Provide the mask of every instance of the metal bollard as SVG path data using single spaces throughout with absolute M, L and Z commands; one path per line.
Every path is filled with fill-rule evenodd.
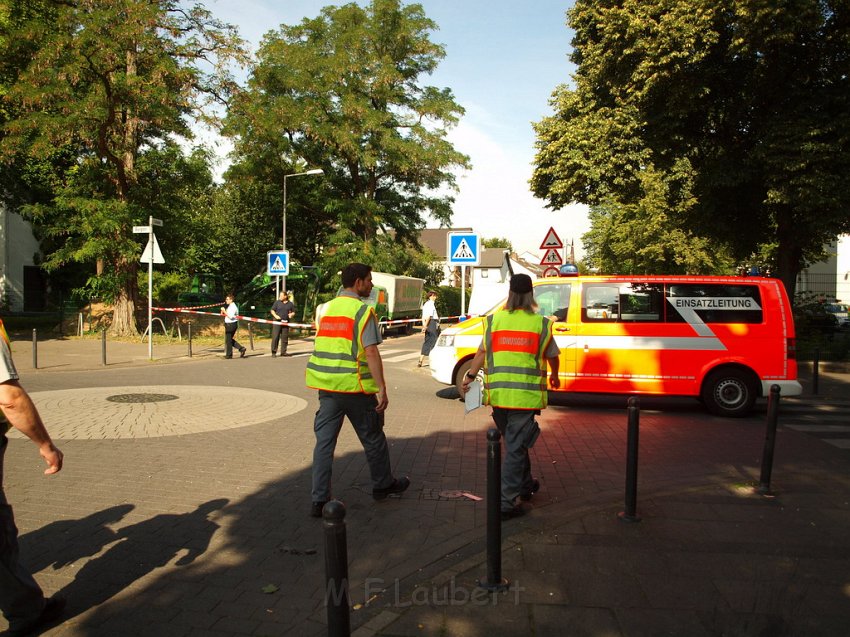
M 106 330 L 105 327 L 102 331 L 101 343 L 102 347 L 102 365 L 105 366 L 107 365 L 106 350 Z
M 487 529 L 486 534 L 487 556 L 487 572 L 486 579 L 477 579 L 477 586 L 490 591 L 503 591 L 509 588 L 509 581 L 501 576 L 501 547 L 502 543 L 501 534 L 501 435 L 498 429 L 492 428 L 487 431 Z
M 188 352 L 188 357 L 192 358 L 192 324 L 190 321 L 188 324 L 187 330 Z
M 253 330 L 253 323 L 249 323 L 248 327 L 249 337 L 249 344 L 251 351 L 254 351 Z
M 640 413 L 639 400 L 635 397 L 629 397 L 628 402 L 628 423 L 627 446 L 627 458 L 625 492 L 625 511 L 619 513 L 618 518 L 624 522 L 641 522 L 641 517 L 636 514 L 637 483 L 639 438 L 639 419 Z
M 781 389 L 778 385 L 774 384 L 770 389 L 767 414 L 767 424 L 765 442 L 763 452 L 760 480 L 759 486 L 757 490 L 760 494 L 768 496 L 772 495 L 770 488 L 770 484 L 772 469 L 778 418 L 779 405 Z
M 32 365 L 33 369 L 38 369 L 37 341 L 37 329 L 32 329 Z
M 333 499 L 322 508 L 325 546 L 325 578 L 326 582 L 325 603 L 327 609 L 328 631 L 329 637 L 348 637 L 350 633 L 350 621 L 348 567 L 346 529 L 344 518 L 346 513 L 344 503 Z
M 812 365 L 812 391 L 814 395 L 818 395 L 819 389 L 819 349 L 815 349 Z

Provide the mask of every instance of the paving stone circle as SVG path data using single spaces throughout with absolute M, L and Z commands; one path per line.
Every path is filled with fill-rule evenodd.
M 82 440 L 151 438 L 209 432 L 243 427 L 271 421 L 296 413 L 306 408 L 307 402 L 303 399 L 283 393 L 240 387 L 169 385 L 165 393 L 162 386 L 101 387 L 35 392 L 31 396 L 53 439 L 61 440 Z M 10 437 L 24 437 L 19 431 L 11 430 Z

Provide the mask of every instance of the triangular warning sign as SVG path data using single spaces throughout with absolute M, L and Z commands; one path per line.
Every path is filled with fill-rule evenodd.
M 459 243 L 455 251 L 452 256 L 452 259 L 456 260 L 463 259 L 474 259 L 475 255 L 467 243 L 466 239 L 462 238 Z
M 140 258 L 140 263 L 150 263 L 151 261 L 156 264 L 164 264 L 165 262 L 157 241 L 155 234 L 152 234 L 152 238 L 149 238 L 148 242 Z
M 276 256 L 274 261 L 271 266 L 271 271 L 275 272 L 279 271 L 281 272 L 286 270 L 285 266 L 281 260 L 280 256 Z
M 540 247 L 540 249 L 557 248 L 562 248 L 563 244 L 561 240 L 555 231 L 551 226 L 543 242 Z
M 549 248 L 546 252 L 541 260 L 541 265 L 559 265 L 563 263 L 563 261 L 559 251 L 553 248 Z

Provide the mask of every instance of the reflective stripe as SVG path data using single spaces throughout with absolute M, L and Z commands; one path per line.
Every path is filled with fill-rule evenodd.
M 356 357 L 353 356 L 347 353 L 327 352 L 314 352 L 314 357 L 322 359 L 352 361 L 356 361 Z
M 489 389 L 516 389 L 541 391 L 541 383 L 524 383 L 513 381 L 498 381 L 489 383 Z
M 324 365 L 318 365 L 308 361 L 307 367 L 317 372 L 332 374 L 350 374 L 354 373 L 354 370 L 350 368 L 326 366 Z M 361 379 L 371 379 L 372 376 L 367 367 L 367 371 L 361 372 L 359 375 Z
M 535 375 L 546 376 L 546 370 L 539 369 L 530 369 L 525 367 L 507 366 L 501 366 L 499 367 L 493 367 L 490 373 L 496 374 L 501 373 L 512 373 L 528 375 Z

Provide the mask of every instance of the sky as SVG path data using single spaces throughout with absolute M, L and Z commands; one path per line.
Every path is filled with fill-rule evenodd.
M 574 205 L 553 212 L 531 194 L 528 183 L 533 169 L 535 135 L 531 124 L 552 113 L 549 100 L 556 86 L 569 82 L 574 68 L 568 59 L 572 35 L 566 26 L 566 12 L 573 0 L 535 0 L 527 2 L 500 0 L 419 0 L 426 14 L 440 28 L 431 34 L 431 40 L 444 46 L 446 55 L 433 75 L 420 77 L 421 83 L 452 90 L 456 100 L 466 111 L 459 124 L 450 131 L 449 138 L 457 150 L 471 157 L 472 170 L 459 172 L 452 227 L 470 227 L 483 238 L 506 237 L 518 253 L 529 252 L 542 258 L 544 251 L 539 248 L 551 227 L 566 245 L 574 240 L 576 259 L 583 255 L 580 238 L 589 228 L 585 206 Z M 345 3 L 316 0 L 205 0 L 206 7 L 219 19 L 237 26 L 254 53 L 264 34 L 282 24 L 295 24 L 318 15 L 324 6 Z M 438 227 L 431 219 L 427 227 Z

